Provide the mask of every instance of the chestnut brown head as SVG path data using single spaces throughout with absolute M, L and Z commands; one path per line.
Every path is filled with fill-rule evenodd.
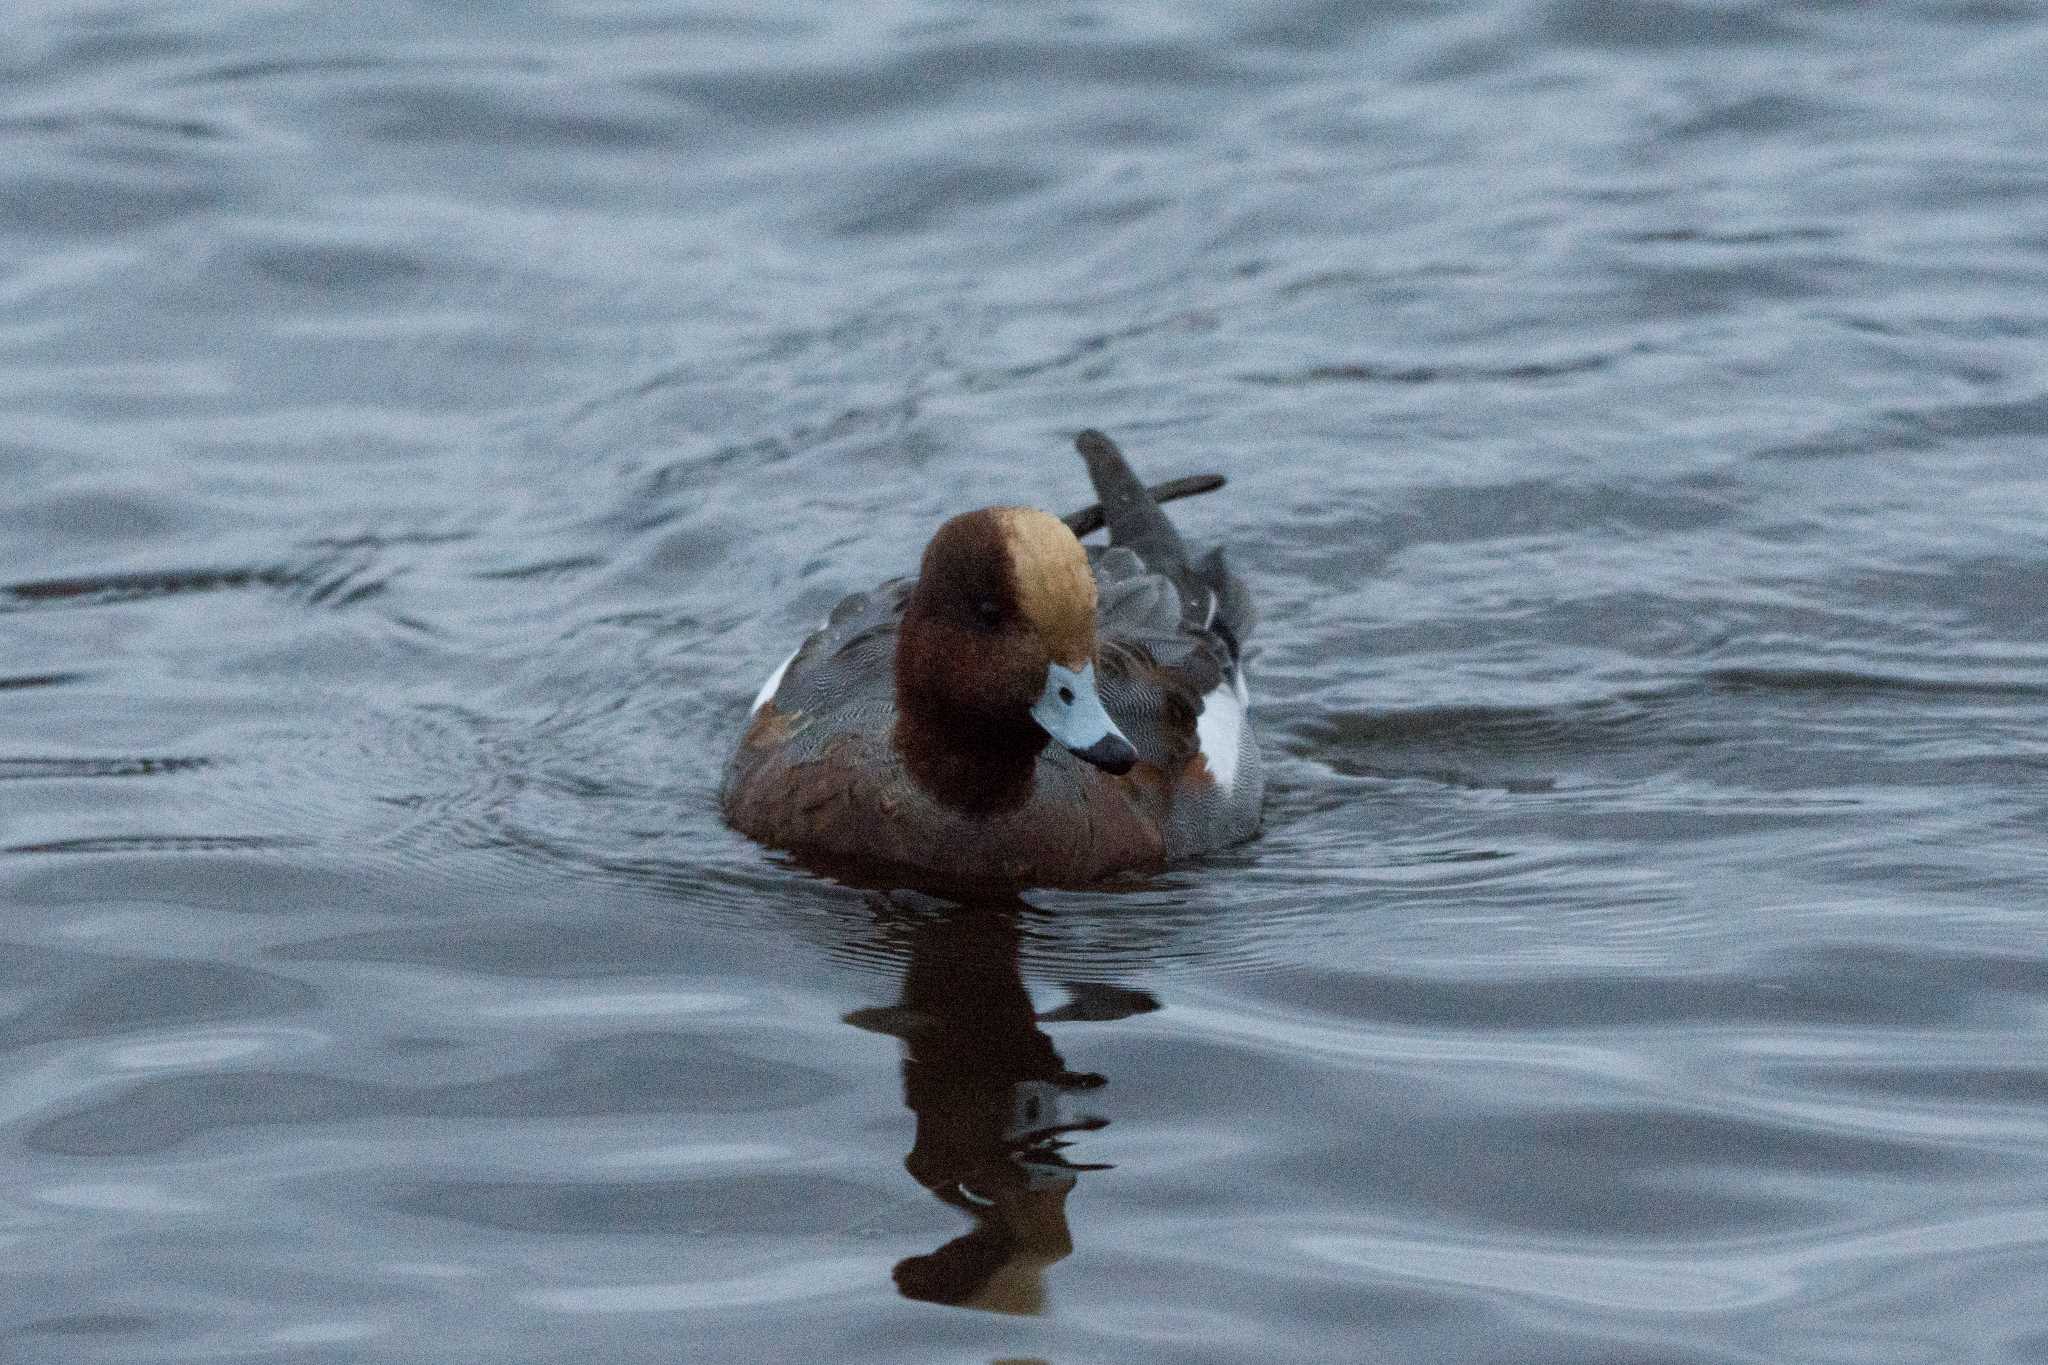
M 927 548 L 897 643 L 896 682 L 899 706 L 926 726 L 959 734 L 966 742 L 1042 744 L 1048 736 L 1095 765 L 1116 774 L 1130 770 L 1136 753 L 1104 710 L 1095 685 L 1096 587 L 1084 551 L 1064 522 L 1036 509 L 1000 506 L 956 516 L 940 527 Z

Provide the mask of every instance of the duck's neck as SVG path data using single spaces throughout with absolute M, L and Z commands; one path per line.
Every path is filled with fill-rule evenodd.
M 995 720 L 984 714 L 942 710 L 900 693 L 893 741 L 914 783 L 939 803 L 966 815 L 990 816 L 1021 807 L 1031 795 L 1037 759 L 1048 738 L 1027 715 L 1018 723 Z

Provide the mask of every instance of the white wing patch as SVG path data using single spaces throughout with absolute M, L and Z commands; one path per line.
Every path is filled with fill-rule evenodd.
M 772 699 L 779 687 L 788 669 L 800 652 L 800 648 L 786 658 L 774 669 L 755 697 L 750 707 L 750 715 L 757 712 Z
M 1227 681 L 1203 697 L 1203 708 L 1197 719 L 1198 747 L 1207 768 L 1222 793 L 1228 797 L 1236 778 L 1244 732 L 1246 706 L 1240 695 L 1242 684 L 1241 674 L 1235 682 Z

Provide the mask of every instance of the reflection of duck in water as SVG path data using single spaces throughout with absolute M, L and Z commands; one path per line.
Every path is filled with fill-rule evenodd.
M 1105 1168 L 1066 1159 L 1067 1134 L 1101 1128 L 1107 1120 L 1070 1111 L 1071 1096 L 1104 1085 L 1104 1076 L 1068 1070 L 1040 1021 L 1119 1018 L 1159 1007 L 1147 992 L 1100 986 L 1071 987 L 1073 1003 L 1037 1016 L 1019 970 L 1017 903 L 994 907 L 954 908 L 913 926 L 899 1005 L 853 1012 L 849 1023 L 898 1037 L 908 1046 L 903 1068 L 905 1101 L 916 1117 L 916 1137 L 904 1165 L 923 1186 L 976 1220 L 972 1229 L 928 1254 L 906 1258 L 894 1268 L 895 1283 L 906 1297 L 1013 1313 L 1036 1313 L 1044 1303 L 1043 1271 L 1073 1250 L 1064 1205 L 1080 1171 Z

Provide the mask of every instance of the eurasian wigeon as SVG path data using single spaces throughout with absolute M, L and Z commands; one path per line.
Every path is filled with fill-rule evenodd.
M 1147 869 L 1248 838 L 1259 826 L 1263 779 L 1239 652 L 1255 619 L 1248 592 L 1217 549 L 1193 560 L 1158 502 L 1220 486 L 1221 478 L 1198 476 L 1146 490 L 1107 436 L 1088 430 L 1076 438 L 1100 503 L 1062 519 L 1028 507 L 986 507 L 945 521 L 927 546 L 919 573 L 846 598 L 762 686 L 722 784 L 722 808 L 733 827 L 765 844 L 828 863 L 970 882 L 1073 885 Z M 1110 544 L 1084 547 L 1078 537 L 1106 525 Z

